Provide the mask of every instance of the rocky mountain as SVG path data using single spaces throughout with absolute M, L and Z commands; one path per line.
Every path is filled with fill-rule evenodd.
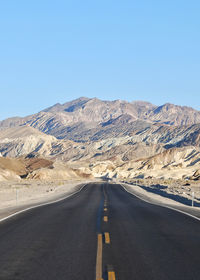
M 18 117 L 8 119 L 0 122 L 0 153 L 3 157 L 32 159 L 41 158 L 54 162 L 48 167 L 42 166 L 36 170 L 30 168 L 26 175 L 30 178 L 45 178 L 45 172 L 50 174 L 46 177 L 56 177 L 55 162 L 64 162 L 68 164 L 68 174 L 61 172 L 66 177 L 78 172 L 93 176 L 113 176 L 121 178 L 127 177 L 166 176 L 186 176 L 188 170 L 190 175 L 198 171 L 200 167 L 199 155 L 200 141 L 200 112 L 188 107 L 184 107 L 171 104 L 165 104 L 161 106 L 155 106 L 150 103 L 139 101 L 129 102 L 120 100 L 110 101 L 103 101 L 96 98 L 91 99 L 83 97 L 63 104 L 56 104 L 36 114 L 22 118 Z M 179 174 L 173 170 L 183 170 Z M 0 167 L 4 173 L 8 170 Z M 189 163 L 186 157 L 190 158 Z M 155 169 L 161 172 L 156 173 Z
M 119 115 L 127 114 L 131 116 L 136 119 L 147 120 L 147 121 L 158 122 L 163 124 L 176 125 L 190 125 L 200 123 L 200 112 L 195 110 L 192 108 L 184 106 L 179 106 L 168 103 L 161 106 L 156 106 L 148 102 L 140 101 L 135 101 L 130 103 L 126 101 L 119 100 L 111 101 L 103 101 L 96 98 L 91 99 L 83 97 L 73 101 L 62 104 L 64 105 L 58 104 L 44 110 L 44 112 L 58 113 L 60 112 L 71 113 L 71 116 L 73 116 L 73 122 L 88 121 L 92 120 L 96 122 L 102 122 L 105 120 L 117 118 Z
M 116 174 L 113 175 L 120 178 L 129 178 L 133 177 L 138 178 L 160 178 L 167 179 L 165 178 L 182 179 L 189 179 L 194 176 L 194 175 L 200 168 L 200 149 L 193 146 L 189 146 L 182 148 L 173 148 L 166 150 L 151 157 L 144 159 L 136 160 L 132 160 L 123 164 L 123 165 L 117 167 L 112 171 Z
M 48 168 L 52 167 L 53 163 L 52 161 L 42 158 L 15 158 L 2 157 L 1 159 L 0 157 L 0 181 L 3 181 L 7 179 L 18 180 L 25 177 L 30 173 L 44 168 Z
M 26 155 L 33 152 L 39 152 L 44 155 L 48 155 L 51 150 L 52 145 L 58 140 L 53 136 L 47 135 L 34 128 L 27 126 L 18 126 L 20 127 L 16 127 L 10 128 L 0 131 L 0 146 L 1 154 L 4 156 L 14 157 L 18 157 Z
M 72 168 L 61 162 L 55 162 L 42 158 L 0 158 L 0 181 L 8 181 L 6 180 L 19 181 L 23 179 L 23 178 L 28 179 L 33 179 L 49 181 L 56 180 L 69 180 L 87 178 L 92 178 L 91 173 L 84 172 L 86 169 L 83 170 Z
M 199 111 L 197 111 L 192 108 L 184 106 L 179 106 L 168 103 L 161 106 L 159 106 L 150 112 L 147 117 L 148 119 L 153 121 L 154 122 L 162 123 L 163 124 L 174 125 L 178 126 L 179 125 L 190 125 L 195 124 L 200 122 L 199 113 Z
M 0 122 L 0 130 L 21 125 L 28 125 L 37 129 L 47 134 L 53 135 L 57 138 L 61 139 L 65 138 L 77 141 L 86 141 L 80 137 L 84 132 L 89 131 L 94 134 L 93 128 L 94 129 L 98 126 L 103 126 L 118 121 L 118 122 L 129 118 L 128 123 L 141 121 L 141 124 L 152 125 L 156 123 L 172 126 L 185 126 L 200 123 L 200 112 L 188 107 L 177 106 L 170 104 L 166 104 L 162 106 L 157 106 L 150 104 L 152 103 L 138 101 L 134 102 L 129 102 L 120 100 L 110 101 L 103 101 L 96 98 L 89 99 L 89 98 L 82 97 L 73 101 L 62 104 L 57 104 L 40 112 L 39 113 L 22 118 L 17 117 L 8 119 Z

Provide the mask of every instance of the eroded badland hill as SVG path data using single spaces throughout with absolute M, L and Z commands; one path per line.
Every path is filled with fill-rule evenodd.
M 80 178 L 92 178 L 96 177 L 126 179 L 143 179 L 148 178 L 163 179 L 198 180 L 200 172 L 200 112 L 189 107 L 184 107 L 171 104 L 165 104 L 161 106 L 156 106 L 150 103 L 141 101 L 129 102 L 120 100 L 110 101 L 103 101 L 96 98 L 87 98 L 83 97 L 63 104 L 57 104 L 38 113 L 21 118 L 17 117 L 7 119 L 0 122 L 0 151 L 1 155 L 0 162 L 0 180 L 22 180 L 26 178 L 45 180 Z

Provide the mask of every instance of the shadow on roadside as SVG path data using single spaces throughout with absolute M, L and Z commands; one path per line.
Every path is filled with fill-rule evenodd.
M 138 185 L 138 186 L 147 191 L 152 193 L 160 195 L 160 196 L 174 200 L 188 206 L 191 206 L 192 204 L 192 200 L 185 197 L 180 196 L 180 195 L 168 193 L 164 191 L 162 191 L 168 187 L 161 185 L 157 184 L 159 185 L 151 185 L 151 187 L 149 187 L 142 185 Z M 196 207 L 200 207 L 200 203 L 194 201 L 194 206 Z

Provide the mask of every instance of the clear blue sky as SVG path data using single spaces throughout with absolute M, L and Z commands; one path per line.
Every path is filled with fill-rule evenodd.
M 156 0 L 125 1 L 111 0 L 72 1 L 62 0 L 7 0 L 0 2 L 0 95 L 1 99 L 0 119 L 17 115 L 23 116 L 34 113 L 58 102 L 62 103 L 81 96 L 96 97 L 104 99 L 146 100 L 159 105 L 167 102 L 194 107 L 200 111 L 200 0 L 170 0 L 166 1 Z

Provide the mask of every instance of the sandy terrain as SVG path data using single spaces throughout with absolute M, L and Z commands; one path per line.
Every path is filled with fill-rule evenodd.
M 82 180 L 64 181 L 50 182 L 46 183 L 39 181 L 31 180 L 27 180 L 22 183 L 17 182 L 0 182 L 0 219 L 15 212 L 31 206 L 46 202 L 53 201 L 60 198 L 67 196 L 79 190 L 83 184 L 90 182 L 89 180 Z
M 142 180 L 124 180 L 120 182 L 128 183 L 132 187 L 137 188 L 139 187 L 140 192 L 144 192 L 168 199 L 173 203 L 173 201 L 190 206 L 191 206 L 191 202 L 194 195 L 194 206 L 200 207 L 200 188 L 199 181 L 194 181 L 190 180 L 186 181 L 180 180 L 158 180 L 160 179 L 154 180 L 151 179 L 147 180 L 148 179 Z
M 177 209 L 178 211 L 182 211 L 191 215 L 195 216 L 200 219 L 200 207 L 199 198 L 197 198 L 197 196 L 199 197 L 199 191 L 195 193 L 194 206 L 194 207 L 190 206 L 192 205 L 191 197 L 190 195 L 190 199 L 185 198 L 181 192 L 179 195 L 175 195 L 171 196 L 167 191 L 163 192 L 158 191 L 152 192 L 151 191 L 151 186 L 138 185 L 134 184 L 127 183 L 123 181 L 124 182 L 120 182 L 125 189 L 129 192 L 147 202 L 150 203 L 162 206 L 165 206 L 169 208 Z

